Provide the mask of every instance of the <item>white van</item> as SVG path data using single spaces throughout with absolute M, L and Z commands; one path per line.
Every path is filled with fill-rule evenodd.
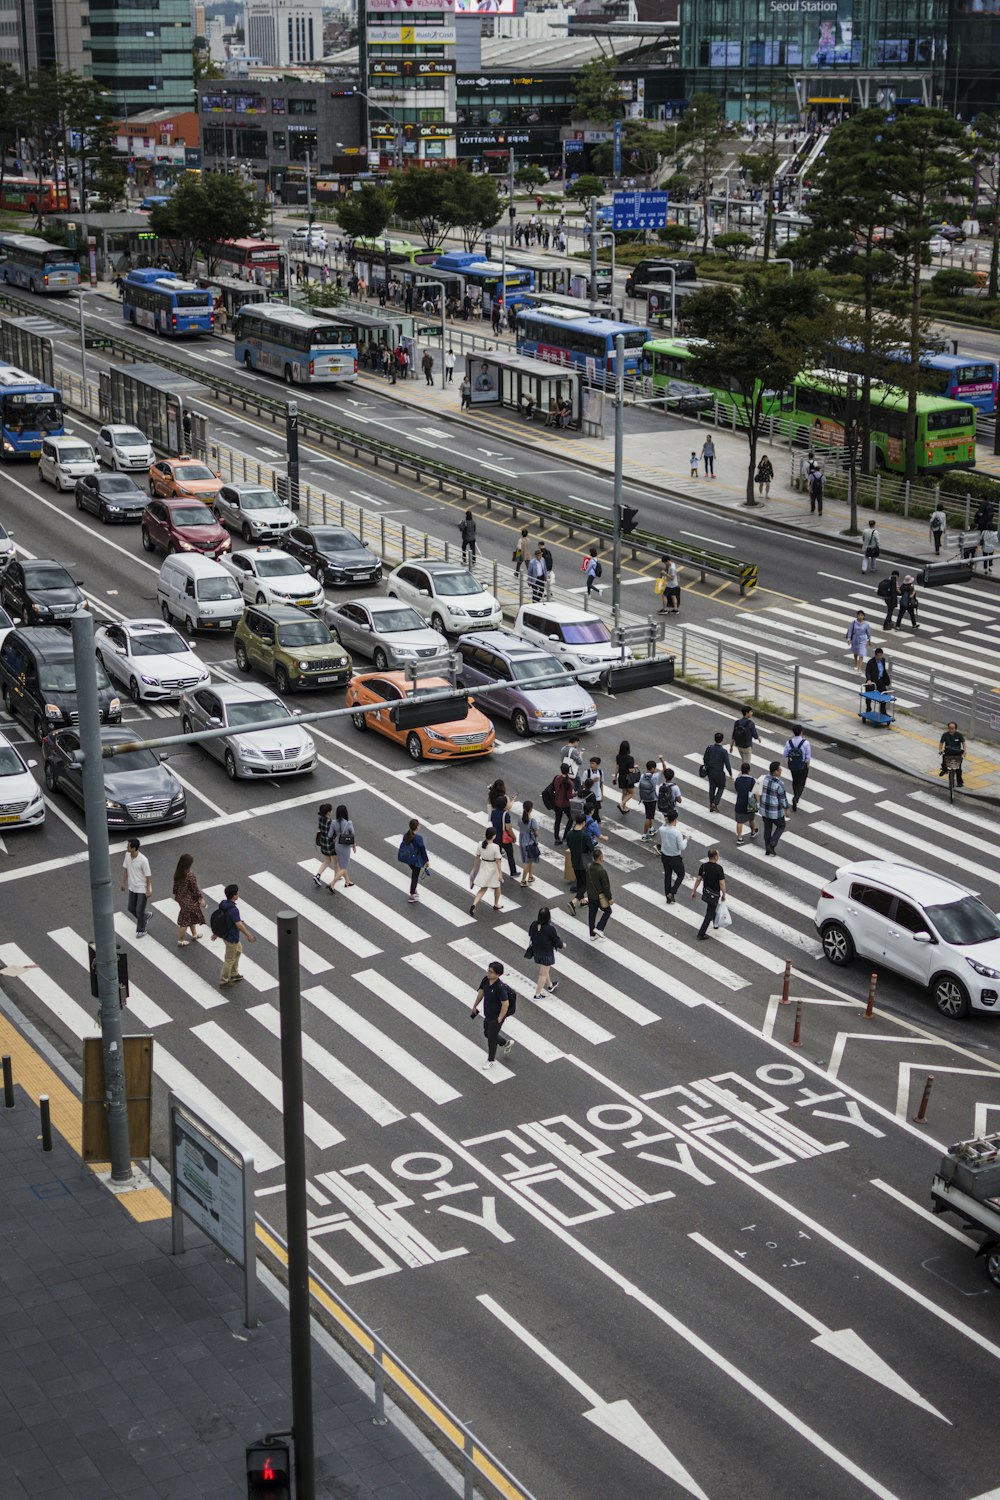
M 157 585 L 157 596 L 164 619 L 169 623 L 176 619 L 190 630 L 233 630 L 243 615 L 243 599 L 235 580 L 217 561 L 202 555 L 176 555 L 167 556 L 161 568 Z
M 100 468 L 95 451 L 85 439 L 65 435 L 44 438 L 41 445 L 38 466 L 40 479 L 54 485 L 58 491 L 73 490 L 79 478 L 99 472 Z
M 290 251 L 297 252 L 309 251 L 322 254 L 327 252 L 328 245 L 326 229 L 315 227 L 309 228 L 297 228 L 290 237 L 288 243 Z

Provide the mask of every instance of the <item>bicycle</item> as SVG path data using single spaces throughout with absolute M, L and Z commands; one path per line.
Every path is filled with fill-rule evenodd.
M 963 758 L 959 753 L 944 756 L 944 763 L 948 778 L 949 797 L 950 803 L 954 802 L 955 789 L 962 772 Z

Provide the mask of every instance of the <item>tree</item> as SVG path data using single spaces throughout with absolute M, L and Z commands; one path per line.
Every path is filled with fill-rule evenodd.
M 788 388 L 797 374 L 812 363 L 830 336 L 830 309 L 812 273 L 788 276 L 781 272 L 766 270 L 747 273 L 742 291 L 730 285 L 702 289 L 685 299 L 684 317 L 695 335 L 705 340 L 689 363 L 692 379 L 726 392 L 748 437 L 749 451 L 745 505 L 755 507 L 754 484 L 758 443 L 765 421 L 764 394 Z
M 780 126 L 787 117 L 789 105 L 788 91 L 778 88 L 767 97 L 767 111 L 756 116 L 757 129 L 751 149 L 739 156 L 739 162 L 751 187 L 761 189 L 765 210 L 762 258 L 765 264 L 770 257 L 773 237 L 773 224 L 775 185 L 783 158 L 778 148 L 778 137 Z
M 394 191 L 365 182 L 358 191 L 342 197 L 338 200 L 336 214 L 339 225 L 347 236 L 369 244 L 373 249 L 377 240 L 383 235 L 395 211 L 396 201 Z
M 712 245 L 733 260 L 745 259 L 754 242 L 753 236 L 741 231 L 728 231 L 714 236 Z
M 262 201 L 238 177 L 220 173 L 208 173 L 198 179 L 186 177 L 177 184 L 167 203 L 157 205 L 150 211 L 150 228 L 158 237 L 172 242 L 185 268 L 190 268 L 196 248 L 205 258 L 209 276 L 214 272 L 216 258 L 212 252 L 213 246 L 224 240 L 249 237 L 261 232 L 267 223 L 267 210 Z
M 604 179 L 594 174 L 583 174 L 565 188 L 565 196 L 579 199 L 584 205 L 588 205 L 591 199 L 600 198 L 605 190 Z
M 988 221 L 991 241 L 991 250 L 987 294 L 992 300 L 1000 296 L 1000 118 L 996 115 L 978 114 L 975 123 L 975 156 L 977 199 L 980 193 L 988 206 L 988 212 L 978 217 Z
M 432 170 L 411 166 L 392 173 L 390 180 L 396 203 L 397 212 L 403 219 L 416 222 L 428 248 L 437 248 L 451 226 L 451 204 L 444 179 L 445 170 Z
M 547 183 L 548 177 L 544 169 L 533 163 L 529 163 L 516 170 L 515 179 L 516 185 L 527 190 L 533 190 Z
M 725 126 L 716 97 L 705 92 L 693 96 L 683 116 L 677 135 L 678 151 L 688 158 L 694 179 L 699 186 L 703 213 L 702 254 L 707 253 L 709 234 L 709 200 L 711 195 L 712 179 L 722 162 Z
M 311 308 L 322 309 L 328 309 L 335 308 L 345 302 L 348 294 L 345 288 L 329 281 L 325 286 L 319 281 L 310 280 L 303 288 L 304 299 Z
M 222 71 L 212 58 L 207 39 L 203 37 L 196 37 L 193 43 L 192 52 L 193 77 L 195 84 L 201 80 L 221 79 L 223 75 Z
M 599 123 L 606 123 L 623 116 L 624 110 L 620 87 L 612 62 L 607 57 L 598 57 L 585 64 L 577 75 L 577 86 L 571 111 L 572 119 L 584 119 Z
M 657 239 L 662 243 L 671 247 L 680 248 L 691 244 L 697 237 L 697 231 L 689 225 L 672 222 L 668 222 L 665 228 L 657 231 Z
M 621 158 L 623 169 L 630 175 L 638 176 L 647 188 L 652 189 L 658 184 L 660 167 L 665 155 L 666 135 L 637 119 L 624 122 L 621 133 Z M 591 154 L 592 163 L 598 172 L 610 175 L 613 169 L 614 148 L 612 142 L 605 141 L 595 146 Z
M 483 231 L 493 227 L 501 218 L 506 202 L 506 194 L 501 198 L 497 179 L 490 176 L 476 176 L 462 166 L 445 172 L 447 198 L 450 210 L 451 228 L 461 228 L 465 250 L 470 252 L 474 250 Z

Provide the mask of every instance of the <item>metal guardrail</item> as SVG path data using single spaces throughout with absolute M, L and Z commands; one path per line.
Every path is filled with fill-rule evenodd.
M 612 540 L 612 521 L 511 486 L 480 478 L 449 463 L 419 454 L 305 411 L 299 411 L 299 432 L 322 445 L 332 444 L 338 453 L 347 449 L 356 458 L 366 455 L 378 469 L 380 463 L 392 466 L 394 473 L 408 472 L 419 478 L 435 479 L 439 490 L 457 490 L 465 502 L 472 493 L 484 499 L 489 510 L 494 503 L 509 507 L 515 520 L 521 512 L 565 526 L 571 540 L 578 531 L 597 539 Z M 635 561 L 642 552 L 658 558 L 666 554 L 698 571 L 703 582 L 709 574 L 738 584 L 741 594 L 757 585 L 757 566 L 644 530 L 624 539 Z M 283 424 L 286 414 L 286 402 L 239 385 L 200 367 L 195 372 L 185 363 L 157 350 L 156 362 L 167 369 L 192 377 L 233 406 L 249 409 Z M 110 342 L 115 353 L 136 363 L 149 362 L 150 349 L 113 334 Z M 34 309 L 4 289 L 0 301 L 22 309 Z M 53 310 L 53 319 L 74 328 L 75 320 Z

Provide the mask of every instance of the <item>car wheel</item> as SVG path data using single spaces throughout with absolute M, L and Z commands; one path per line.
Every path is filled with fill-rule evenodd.
M 44 768 L 44 779 L 47 790 L 51 793 L 56 792 L 58 784 L 51 761 L 46 761 Z
M 109 524 L 109 515 L 104 505 L 103 504 L 99 506 L 98 513 L 98 519 L 103 524 Z
M 275 682 L 278 693 L 283 695 L 288 693 L 293 689 L 285 666 L 279 664 L 276 668 L 275 673 Z
M 987 1254 L 985 1262 L 985 1267 L 987 1274 L 994 1285 L 1000 1287 L 1000 1246 L 995 1245 Z
M 235 648 L 235 658 L 238 669 L 245 673 L 249 673 L 251 669 L 251 665 L 245 647 L 242 642 L 237 642 Z
M 388 659 L 385 651 L 381 648 L 377 648 L 373 655 L 373 664 L 376 670 L 385 672 L 388 668 Z
M 190 718 L 186 715 L 182 715 L 181 722 L 182 733 L 186 735 L 193 733 L 193 727 Z
M 145 551 L 150 552 L 154 551 L 154 545 L 145 527 L 141 527 L 141 537 L 142 545 Z
M 441 634 L 447 634 L 444 621 L 440 613 L 434 612 L 431 618 L 431 626 Z
M 161 613 L 164 620 L 168 625 L 172 623 L 172 615 L 168 603 L 165 601 L 161 601 Z
M 82 512 L 84 508 L 81 496 L 79 492 L 76 492 L 75 501 L 77 510 Z
M 520 737 L 528 736 L 530 727 L 527 716 L 523 710 L 517 709 L 512 716 L 511 723 L 514 733 Z
M 351 715 L 351 721 L 355 728 L 361 731 L 366 731 L 368 727 L 366 715 L 362 713 L 356 713 Z
M 406 748 L 412 760 L 419 761 L 423 760 L 422 747 L 419 737 L 415 732 L 412 731 L 407 735 Z
M 241 534 L 245 543 L 250 544 L 253 539 L 253 533 L 252 529 L 248 523 L 244 523 L 241 529 Z
M 41 743 L 46 736 L 47 728 L 39 716 L 35 715 L 33 722 L 33 732 L 36 740 Z
M 855 956 L 855 945 L 849 933 L 843 925 L 837 922 L 830 922 L 824 926 L 821 936 L 823 951 L 828 960 L 838 966 L 845 966 L 852 962 Z
M 227 775 L 234 782 L 237 778 L 237 769 L 235 759 L 231 750 L 227 750 L 225 754 L 224 764 Z
M 263 592 L 258 591 L 255 602 L 258 606 L 266 605 L 267 601 L 266 596 Z
M 141 702 L 141 695 L 139 683 L 134 675 L 129 678 L 129 692 L 133 701 L 137 703 Z
M 957 977 L 947 973 L 938 976 L 932 981 L 931 992 L 936 1007 L 941 1014 L 951 1019 L 962 1019 L 969 1014 L 969 997 L 967 989 Z

